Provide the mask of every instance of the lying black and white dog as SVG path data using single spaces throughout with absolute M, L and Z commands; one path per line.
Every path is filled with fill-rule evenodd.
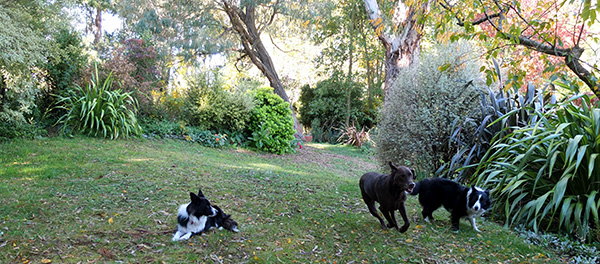
M 434 220 L 432 214 L 436 210 L 443 205 L 445 209 L 451 213 L 451 218 L 452 228 L 455 232 L 459 230 L 459 222 L 460 218 L 468 218 L 474 230 L 478 232 L 481 231 L 476 227 L 475 217 L 483 214 L 491 206 L 490 194 L 489 190 L 483 190 L 477 187 L 466 187 L 452 180 L 441 178 L 433 178 L 419 181 L 411 193 L 411 195 L 415 195 L 419 194 L 419 201 L 423 208 L 422 214 L 425 221 Z
M 230 215 L 225 214 L 218 206 L 212 206 L 203 194 L 200 189 L 198 194 L 190 193 L 191 202 L 187 204 L 184 204 L 179 207 L 177 219 L 178 223 L 177 229 L 171 241 L 188 240 L 191 236 L 201 234 L 208 231 L 212 228 L 226 229 L 235 232 L 239 232 L 236 221 L 233 220 Z

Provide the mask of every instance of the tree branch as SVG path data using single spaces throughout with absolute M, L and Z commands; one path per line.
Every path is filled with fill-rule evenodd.
M 271 34 L 268 34 L 271 41 L 271 42 L 274 46 L 275 47 L 282 52 L 286 53 L 295 52 L 302 52 L 296 49 L 294 49 L 287 51 L 286 51 L 280 48 L 275 42 Z
M 374 0 L 363 0 L 365 7 L 367 11 L 367 15 L 369 19 L 369 22 L 376 33 L 379 39 L 383 42 L 384 46 L 388 46 L 391 42 L 384 32 L 383 33 L 384 27 L 383 22 L 377 2 Z
M 464 27 L 464 21 L 458 17 L 458 14 L 454 12 L 451 5 L 445 0 L 444 0 L 445 4 L 441 2 L 439 2 L 440 6 L 454 15 L 457 21 L 457 25 Z M 491 19 L 499 17 L 503 14 L 503 10 L 501 12 L 487 16 L 484 16 L 484 17 L 477 20 L 472 21 L 471 24 L 474 25 L 478 25 L 490 20 Z

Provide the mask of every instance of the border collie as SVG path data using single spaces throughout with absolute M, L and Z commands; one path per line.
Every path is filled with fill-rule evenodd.
M 188 240 L 191 236 L 204 233 L 208 231 L 212 228 L 226 229 L 234 232 L 238 232 L 237 223 L 232 219 L 230 215 L 225 214 L 218 206 L 212 206 L 203 194 L 200 189 L 197 195 L 191 192 L 190 193 L 191 202 L 187 204 L 184 204 L 179 207 L 177 219 L 178 223 L 177 229 L 171 241 Z
M 483 190 L 477 187 L 466 187 L 452 180 L 441 178 L 419 180 L 410 195 L 415 195 L 419 194 L 419 201 L 423 208 L 422 214 L 425 221 L 434 220 L 432 213 L 443 205 L 445 209 L 451 213 L 451 218 L 452 228 L 455 232 L 459 230 L 459 222 L 460 218 L 468 218 L 474 230 L 480 232 L 476 225 L 475 217 L 483 214 L 491 206 L 490 194 L 489 190 Z

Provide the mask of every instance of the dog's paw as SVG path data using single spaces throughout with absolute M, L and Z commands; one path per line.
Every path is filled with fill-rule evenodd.
M 173 241 L 177 241 L 181 240 L 182 233 L 179 231 L 178 231 L 173 235 L 172 240 Z
M 399 230 L 399 232 L 403 233 L 407 231 L 409 226 L 410 225 L 406 225 L 402 226 Z
M 187 233 L 183 235 L 177 237 L 177 240 L 175 235 L 173 238 L 173 241 L 187 240 L 188 239 L 192 236 L 192 233 L 190 232 L 188 233 Z

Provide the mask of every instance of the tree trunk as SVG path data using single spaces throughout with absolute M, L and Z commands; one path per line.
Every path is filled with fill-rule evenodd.
M 353 56 L 353 52 L 352 43 L 350 43 L 349 48 L 349 63 L 347 81 L 347 98 L 346 113 L 346 117 L 345 122 L 346 128 L 348 128 L 350 123 L 351 102 L 352 81 L 352 76 Z
M 6 99 L 6 94 L 7 90 L 6 85 L 7 87 L 4 76 L 0 71 L 0 112 L 4 111 L 3 110 L 4 103 Z
M 102 11 L 100 7 L 97 7 L 96 10 L 96 15 L 94 21 L 95 30 L 94 37 L 94 45 L 98 45 L 99 41 L 100 42 L 102 35 Z
M 305 140 L 300 123 L 299 123 L 289 98 L 286 93 L 283 85 L 278 75 L 268 52 L 261 41 L 260 36 L 255 23 L 255 9 L 253 5 L 246 5 L 244 12 L 228 1 L 223 1 L 223 7 L 229 18 L 233 28 L 240 37 L 244 49 L 244 53 L 249 57 L 252 62 L 263 74 L 269 80 L 270 86 L 274 89 L 274 93 L 281 97 L 285 101 L 289 103 L 295 128 L 297 132 L 295 137 L 299 139 Z
M 367 108 L 370 109 L 373 107 L 373 75 L 372 77 L 373 72 L 371 64 L 371 60 L 367 45 L 367 38 L 365 32 L 361 30 L 361 34 L 363 43 L 366 65 L 366 69 L 367 89 Z
M 398 1 L 394 14 L 394 22 L 396 27 L 400 29 L 401 34 L 395 37 L 387 36 L 385 32 L 383 20 L 376 0 L 364 0 L 366 11 L 372 26 L 385 49 L 385 66 L 384 89 L 384 104 L 392 87 L 392 82 L 405 67 L 409 67 L 418 62 L 420 47 L 421 33 L 423 29 L 423 21 L 419 21 L 418 17 L 422 12 L 426 12 L 428 3 L 427 2 L 417 3 L 407 7 L 402 1 Z

